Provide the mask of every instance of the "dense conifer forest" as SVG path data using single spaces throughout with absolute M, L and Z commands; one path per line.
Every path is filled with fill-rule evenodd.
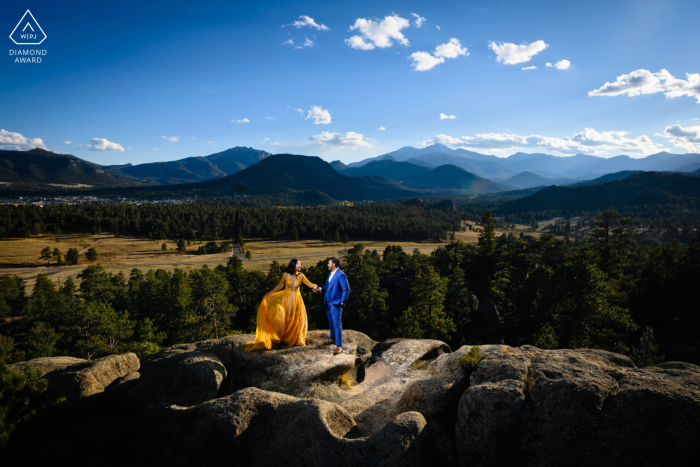
M 675 240 L 663 244 L 632 239 L 629 220 L 607 210 L 598 216 L 587 241 L 554 238 L 550 233 L 534 238 L 496 237 L 490 211 L 481 218 L 478 246 L 451 240 L 428 255 L 394 246 L 381 251 L 367 251 L 360 242 L 347 250 L 341 261 L 352 285 L 352 298 L 344 314 L 344 327 L 366 333 L 375 339 L 406 337 L 442 339 L 453 346 L 483 343 L 530 344 L 545 348 L 600 348 L 629 355 L 641 366 L 669 357 L 698 362 L 697 342 L 700 335 L 700 303 L 694 289 L 700 281 L 700 240 L 696 238 L 685 245 Z M 22 317 L 21 339 L 2 335 L 2 358 L 11 361 L 55 355 L 91 358 L 131 350 L 142 356 L 174 344 L 254 331 L 256 311 L 262 296 L 277 284 L 285 266 L 273 261 L 267 274 L 243 269 L 241 260 L 233 256 L 227 264 L 212 269 L 205 267 L 191 272 L 133 269 L 129 275 L 108 273 L 99 263 L 81 271 L 79 288 L 71 279 L 58 286 L 40 275 L 32 291 L 26 290 L 21 279 L 7 274 L 0 278 L 0 317 Z M 311 328 L 327 328 L 320 297 L 304 289 Z M 303 268 L 311 282 L 323 283 L 327 273 L 325 261 Z M 448 223 L 451 213 L 435 210 L 434 214 Z M 338 222 L 348 222 L 342 209 L 334 212 Z M 274 229 L 274 215 L 260 217 Z M 399 208 L 385 207 L 387 218 Z

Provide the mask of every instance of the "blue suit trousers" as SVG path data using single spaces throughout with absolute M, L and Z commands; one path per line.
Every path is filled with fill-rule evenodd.
M 330 329 L 330 339 L 335 341 L 337 347 L 341 347 L 341 349 L 343 345 L 342 328 L 342 309 L 336 306 L 329 303 L 327 306 L 327 315 L 329 323 Z

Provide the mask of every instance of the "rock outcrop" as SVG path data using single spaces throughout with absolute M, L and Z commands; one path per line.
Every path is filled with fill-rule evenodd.
M 700 368 L 689 364 L 668 362 L 657 367 L 637 368 L 627 357 L 599 350 L 543 350 L 528 346 L 517 348 L 503 347 L 501 353 L 491 348 L 472 373 L 469 387 L 460 400 L 456 430 L 460 466 L 499 466 L 520 458 L 524 464 L 541 466 L 584 465 L 617 466 L 690 465 L 700 456 Z
M 44 357 L 22 362 L 15 363 L 10 365 L 10 368 L 16 371 L 22 371 L 24 367 L 28 364 L 36 369 L 41 369 L 43 374 L 45 374 L 55 370 L 59 370 L 71 365 L 81 363 L 87 362 L 87 360 L 65 356 L 59 356 L 57 357 Z
M 363 466 L 491 466 L 515 464 L 529 466 L 589 465 L 596 466 L 690 465 L 700 454 L 700 368 L 684 362 L 666 362 L 656 367 L 636 368 L 627 357 L 599 350 L 544 350 L 529 346 L 514 348 L 503 345 L 481 345 L 481 359 L 473 368 L 464 369 L 455 362 L 472 348 L 466 345 L 453 352 L 442 341 L 393 339 L 377 343 L 359 332 L 345 331 L 345 353 L 333 356 L 332 347 L 320 344 L 328 337 L 327 331 L 309 332 L 306 347 L 277 346 L 268 351 L 244 352 L 244 345 L 254 336 L 244 335 L 175 346 L 140 360 L 129 354 L 73 364 L 47 373 L 53 398 L 61 394 L 70 401 L 98 401 L 71 419 L 85 439 L 65 436 L 53 452 L 67 452 L 90 445 L 105 458 L 119 458 L 120 446 L 127 445 L 144 464 L 218 465 Z M 57 430 L 47 422 L 41 427 L 53 436 Z M 62 418 L 59 426 L 64 429 L 68 419 Z

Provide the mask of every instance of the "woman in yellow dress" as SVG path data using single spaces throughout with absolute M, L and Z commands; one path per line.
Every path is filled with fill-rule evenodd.
M 249 352 L 256 349 L 270 349 L 274 344 L 283 343 L 289 346 L 304 346 L 308 327 L 307 314 L 300 291 L 300 287 L 302 283 L 315 290 L 317 285 L 311 283 L 301 272 L 301 262 L 296 259 L 292 259 L 279 284 L 270 292 L 265 295 L 259 307 L 257 318 L 255 341 L 246 343 L 245 350 Z M 279 290 L 284 286 L 285 290 Z

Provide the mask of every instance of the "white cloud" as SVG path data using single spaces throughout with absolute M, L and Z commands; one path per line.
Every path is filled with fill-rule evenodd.
M 248 118 L 244 118 L 240 120 L 233 119 L 230 121 L 237 123 L 250 123 L 250 120 Z
M 304 113 L 304 112 L 301 108 L 297 108 L 296 111 L 301 113 L 302 117 Z
M 534 66 L 523 67 L 522 70 L 533 70 L 537 68 L 537 67 L 533 65 Z
M 61 143 L 65 144 L 70 144 L 73 142 L 69 141 L 65 141 Z
M 384 126 L 380 126 L 377 130 L 384 131 L 385 129 L 385 127 Z
M 426 71 L 431 69 L 435 66 L 444 62 L 446 58 L 455 58 L 461 55 L 469 56 L 467 49 L 468 48 L 462 47 L 458 39 L 453 38 L 447 43 L 438 45 L 432 55 L 427 52 L 416 52 L 410 55 L 408 58 L 413 60 L 412 66 L 414 67 L 416 71 Z
M 439 25 L 435 27 L 438 28 L 436 29 L 440 30 L 440 26 Z
M 290 38 L 290 39 L 287 40 L 282 43 L 289 45 L 294 45 L 294 40 Z
M 266 142 L 270 140 L 270 138 L 269 137 L 265 137 L 261 143 L 259 144 L 264 144 Z
M 569 60 L 562 60 L 554 64 L 550 63 L 546 63 L 546 67 L 554 67 L 560 70 L 565 70 L 570 68 L 571 64 Z
M 371 144 L 364 139 L 364 135 L 353 132 L 340 133 L 330 132 L 322 132 L 322 134 L 309 137 L 310 140 L 317 141 L 321 147 L 327 147 L 335 149 L 350 148 L 354 150 L 358 148 L 372 148 Z
M 309 17 L 310 16 L 301 15 L 298 20 L 289 25 L 293 26 L 297 28 L 308 27 L 313 28 L 318 30 L 322 30 L 326 31 L 330 30 L 326 25 L 316 23 L 314 19 Z
M 162 136 L 162 138 L 166 140 L 168 143 L 172 143 L 179 142 L 179 136 L 174 136 L 170 137 Z
M 310 47 L 312 47 L 314 43 L 313 41 L 307 38 L 306 37 L 304 43 L 295 46 L 295 49 L 300 49 Z
M 413 13 L 411 13 L 411 17 L 412 15 L 415 19 L 414 22 L 414 26 L 418 28 L 421 28 L 422 24 L 426 21 L 426 18 L 420 16 L 420 15 Z
M 401 32 L 401 30 L 410 26 L 409 20 L 400 17 L 394 14 L 393 16 L 387 16 L 381 22 L 360 18 L 355 21 L 354 25 L 350 27 L 349 31 L 358 30 L 361 35 L 352 36 L 344 41 L 352 48 L 364 50 L 370 50 L 376 47 L 383 48 L 391 47 L 393 44 L 392 39 L 405 46 L 409 46 L 409 42 Z
M 46 149 L 43 140 L 40 138 L 27 138 L 22 135 L 21 134 L 0 129 L 0 149 L 7 150 L 30 150 L 36 148 Z
M 683 127 L 677 124 L 671 126 L 667 126 L 664 131 L 660 136 L 667 138 L 671 144 L 684 149 L 689 152 L 696 153 L 700 153 L 700 126 Z
M 540 40 L 531 43 L 518 45 L 511 43 L 503 43 L 489 42 L 489 48 L 492 49 L 497 55 L 497 62 L 501 62 L 507 64 L 516 64 L 526 62 L 528 62 L 533 56 L 547 48 L 548 46 L 544 41 Z
M 444 63 L 445 59 L 441 57 L 436 57 L 432 55 L 428 52 L 415 52 L 408 57 L 408 58 L 413 60 L 412 66 L 414 67 L 416 71 L 426 71 L 431 69 L 439 64 Z
M 568 137 L 561 138 L 536 135 L 525 136 L 514 134 L 488 133 L 455 138 L 444 134 L 438 135 L 433 139 L 422 143 L 431 144 L 437 142 L 455 147 L 488 149 L 496 150 L 501 149 L 524 148 L 546 151 L 554 151 L 564 154 L 574 154 L 578 153 L 593 154 L 605 154 L 609 151 L 621 151 L 626 153 L 646 155 L 655 153 L 664 150 L 663 146 L 653 142 L 647 135 L 642 135 L 636 138 L 627 138 L 627 132 L 619 131 L 600 132 L 587 127 L 585 130 Z
M 92 138 L 89 145 L 90 151 L 111 152 L 119 152 L 124 151 L 124 148 L 119 144 L 111 142 L 104 138 Z
M 271 120 L 277 120 L 277 118 L 269 116 L 267 116 L 266 119 Z
M 453 115 L 447 115 L 443 113 L 440 113 L 440 120 L 449 119 L 456 119 L 457 117 Z
M 331 124 L 331 116 L 329 111 L 323 109 L 319 106 L 312 106 L 308 113 L 306 120 L 310 119 L 314 119 L 314 124 Z
M 158 151 L 158 148 L 153 148 L 151 151 L 156 152 L 154 151 Z
M 281 144 L 282 143 L 276 142 L 274 142 L 269 144 L 277 146 Z
M 214 146 L 215 144 L 214 142 L 210 141 L 208 141 L 207 144 Z
M 196 140 L 196 138 L 195 137 L 191 137 L 192 140 Z
M 439 57 L 446 58 L 455 58 L 461 55 L 468 56 L 467 48 L 461 46 L 459 40 L 451 37 L 450 42 L 437 46 L 434 52 L 434 55 Z
M 664 93 L 667 98 L 672 98 L 682 96 L 695 97 L 700 104 L 700 74 L 686 74 L 687 80 L 678 79 L 673 77 L 667 70 L 663 69 L 657 73 L 652 73 L 648 70 L 640 69 L 624 75 L 618 76 L 614 83 L 607 82 L 601 87 L 588 93 L 589 96 L 615 96 L 625 94 L 629 96 L 636 96 L 643 94 Z

